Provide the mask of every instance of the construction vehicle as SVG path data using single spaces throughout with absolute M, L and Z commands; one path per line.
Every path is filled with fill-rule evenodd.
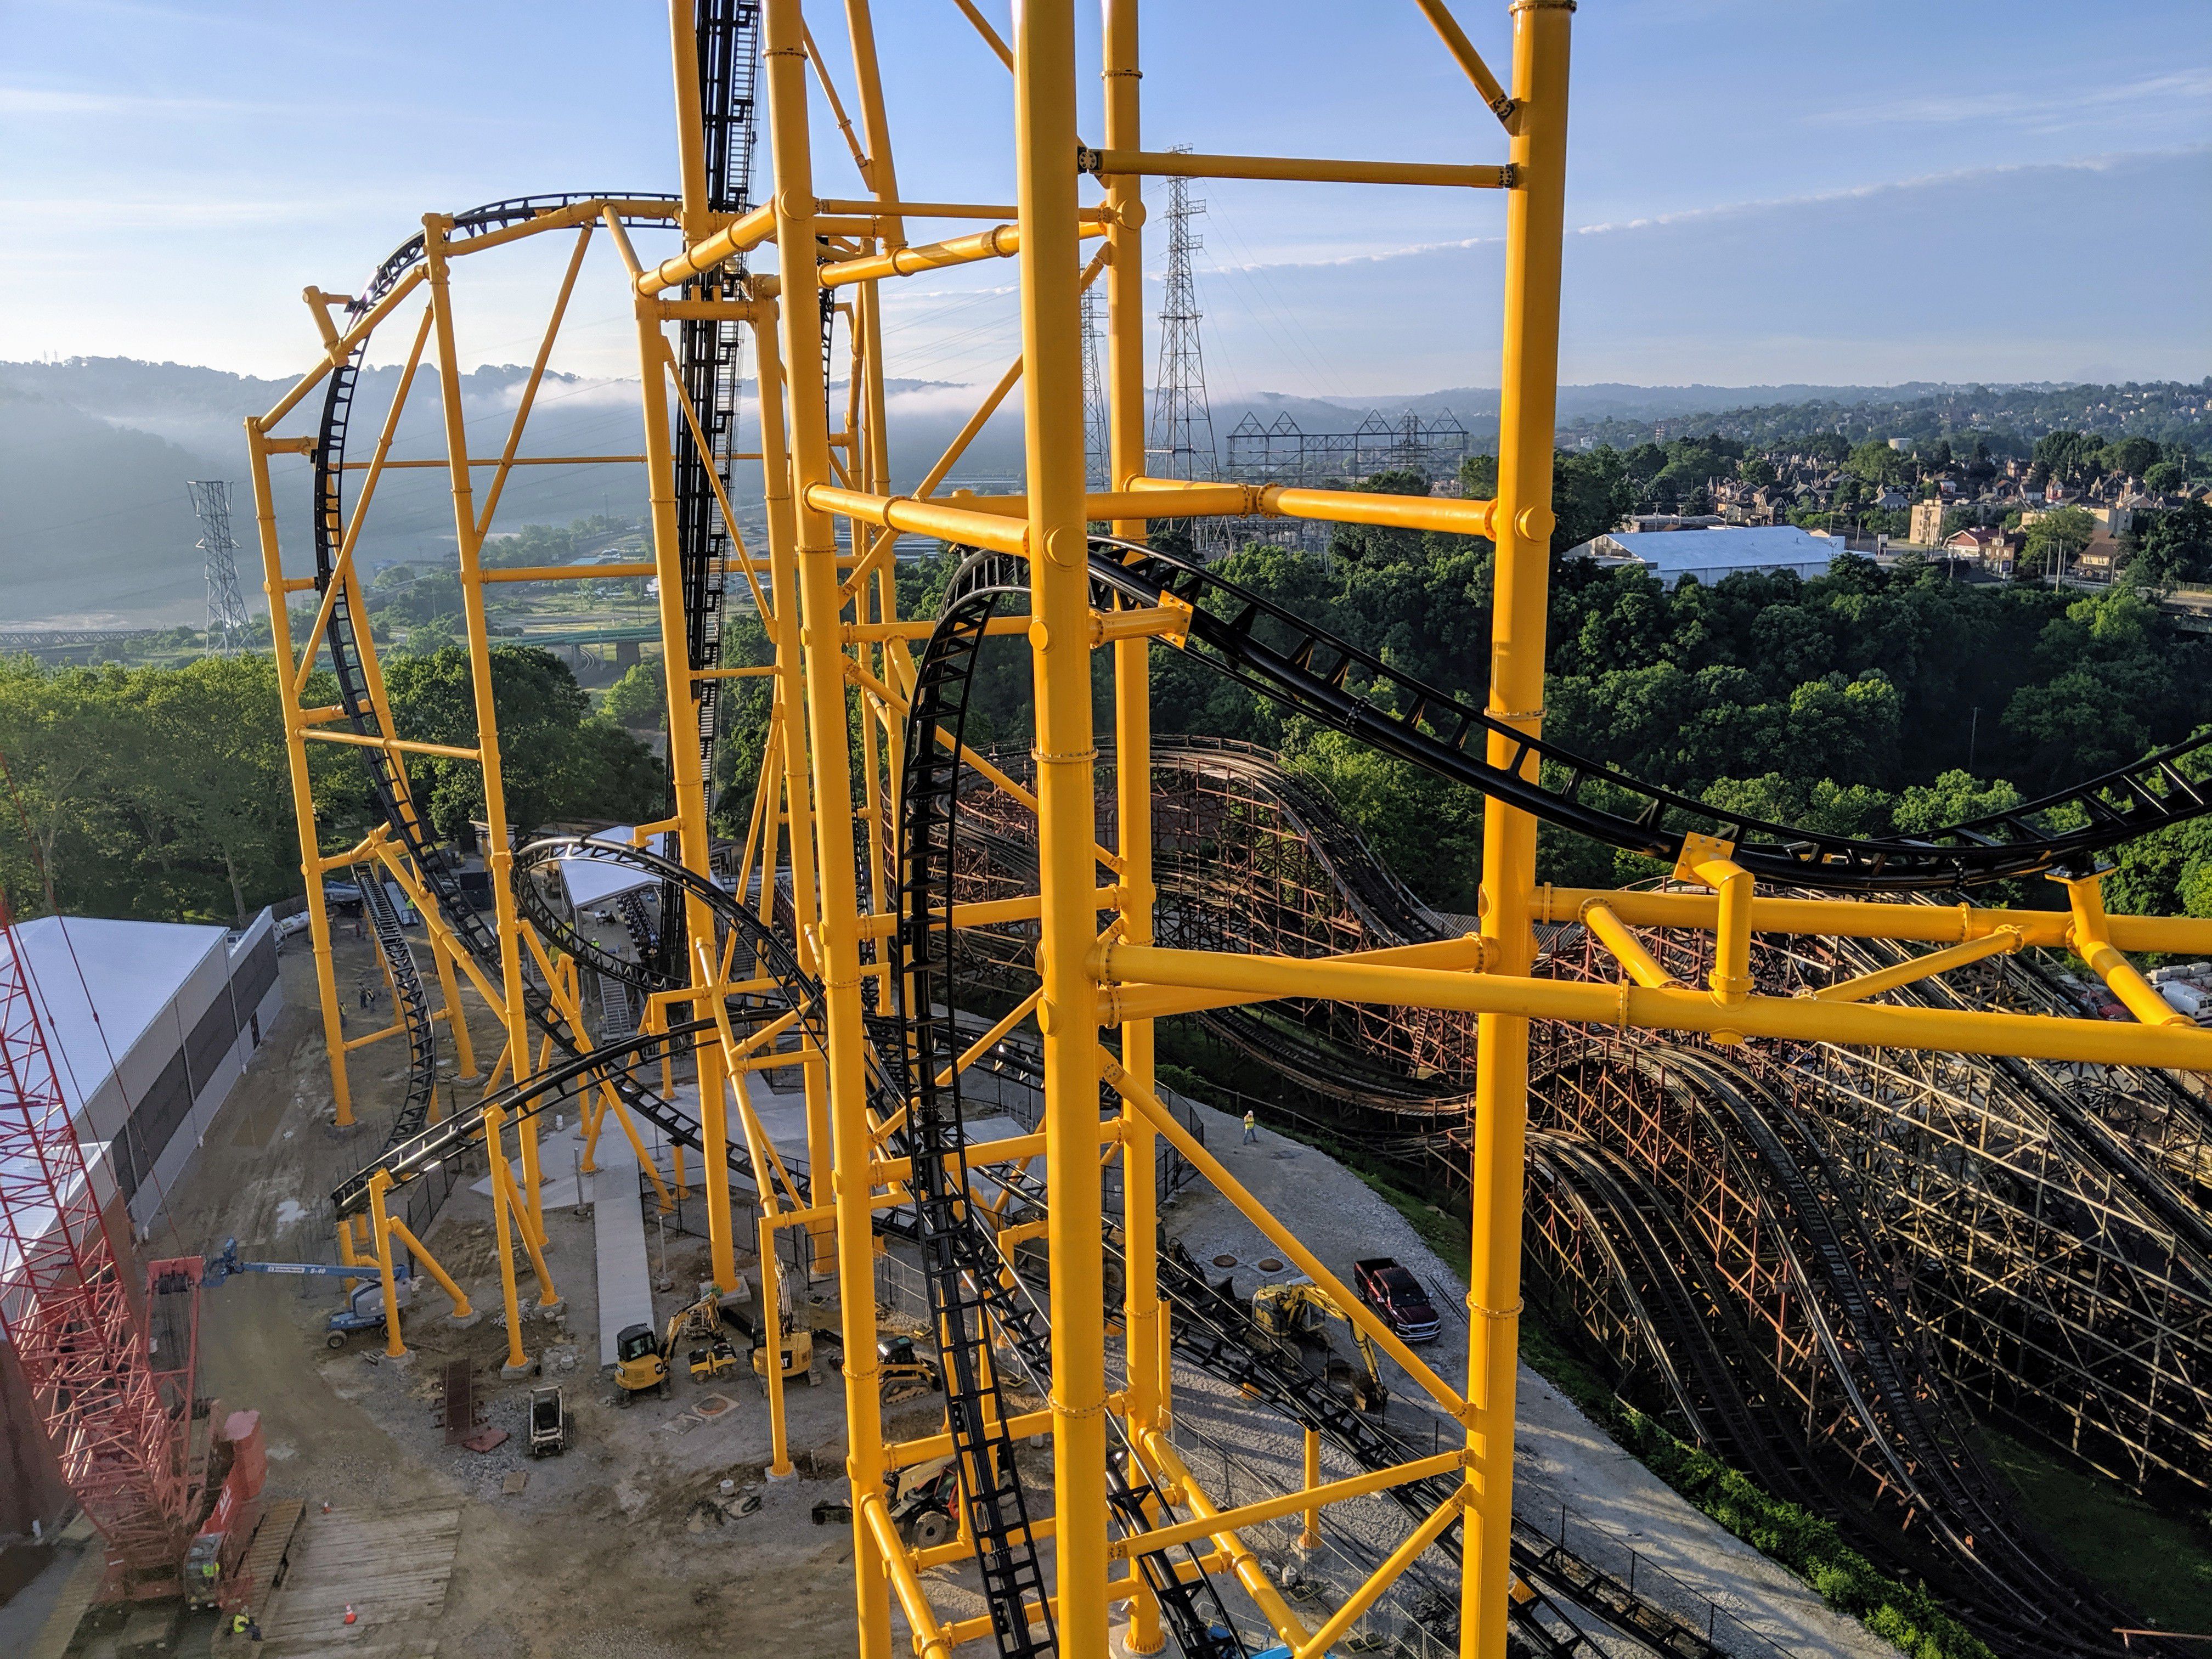
M 958 1531 L 956 1512 L 960 1496 L 956 1458 L 947 1455 L 893 1471 L 886 1479 L 889 1512 L 902 1539 L 914 1549 L 928 1549 L 952 1541 Z
M 891 1333 L 878 1339 L 878 1344 L 880 1404 L 888 1407 L 943 1389 L 942 1373 L 937 1363 L 921 1355 L 916 1349 L 912 1335 Z
M 1388 1256 L 1358 1260 L 1354 1263 L 1355 1283 L 1360 1295 L 1400 1338 L 1409 1344 L 1423 1344 L 1436 1340 L 1441 1322 L 1426 1289 L 1413 1272 Z
M 657 1388 L 664 1399 L 669 1392 L 670 1376 L 666 1344 L 656 1336 L 649 1324 L 637 1323 L 622 1328 L 617 1338 L 616 1379 L 620 1402 L 628 1405 L 640 1394 Z
M 1328 1373 L 1330 1382 L 1346 1384 L 1355 1407 L 1364 1413 L 1378 1413 L 1386 1407 L 1388 1397 L 1372 1343 L 1329 1293 L 1304 1277 L 1283 1283 L 1261 1285 L 1253 1294 L 1252 1318 L 1263 1332 L 1285 1341 L 1329 1346 L 1331 1322 L 1340 1322 L 1348 1329 L 1364 1368 L 1364 1374 L 1353 1369 L 1332 1358 Z
M 811 1370 L 814 1345 L 812 1331 L 802 1328 L 781 1332 L 777 1345 L 781 1358 L 781 1375 L 785 1381 L 803 1380 L 811 1387 L 817 1381 Z M 766 1341 L 757 1341 L 751 1352 L 751 1364 L 755 1374 L 764 1381 L 769 1374 L 767 1356 L 769 1346 Z
M 561 1454 L 567 1449 L 568 1433 L 564 1392 L 560 1386 L 534 1388 L 531 1394 L 528 1450 L 533 1457 Z
M 332 1349 L 343 1349 L 350 1334 L 363 1331 L 384 1332 L 389 1322 L 376 1264 L 340 1264 L 246 1261 L 240 1258 L 236 1239 L 227 1238 L 222 1251 L 205 1259 L 200 1283 L 203 1289 L 218 1288 L 228 1277 L 245 1273 L 366 1279 L 351 1292 L 345 1307 L 328 1316 L 325 1345 Z M 403 1303 L 410 1286 L 408 1264 L 401 1261 L 394 1265 L 394 1279 Z

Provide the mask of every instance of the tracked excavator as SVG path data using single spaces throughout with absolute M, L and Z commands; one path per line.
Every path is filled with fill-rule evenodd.
M 1345 1386 L 1358 1410 L 1372 1414 L 1384 1411 L 1389 1397 L 1371 1341 L 1328 1291 L 1304 1277 L 1288 1282 L 1259 1286 L 1251 1300 L 1254 1322 L 1268 1335 L 1297 1345 L 1314 1344 L 1329 1347 L 1329 1381 Z M 1342 1325 L 1350 1334 L 1364 1370 L 1350 1366 L 1335 1355 L 1330 1340 L 1332 1325 Z M 1346 1374 L 1339 1378 L 1340 1366 Z

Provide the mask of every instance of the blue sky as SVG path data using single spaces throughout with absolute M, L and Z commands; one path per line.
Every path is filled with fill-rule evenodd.
M 1650 383 L 2198 377 L 2212 369 L 2212 4 L 2191 0 L 1587 0 L 1577 15 L 1563 380 Z M 422 214 L 538 190 L 672 187 L 673 163 L 664 8 L 645 3 L 179 4 L 151 0 L 0 0 L 0 193 L 16 231 L 0 252 L 0 358 L 121 354 L 271 374 L 305 366 L 314 349 L 300 289 L 348 289 Z M 1500 203 L 1490 193 L 1211 183 L 1198 270 L 1215 390 L 1365 397 L 1496 382 Z M 1146 19 L 1147 142 L 1156 147 L 1480 161 L 1502 156 L 1502 137 L 1408 0 L 1156 1 Z M 946 0 L 877 0 L 902 189 L 911 198 L 1009 198 L 1010 81 Z M 959 383 L 993 377 L 1015 348 L 1006 266 L 910 280 L 895 297 L 893 373 Z M 528 361 L 552 276 L 549 249 L 467 270 L 463 353 L 474 360 Z M 633 346 L 605 250 L 597 251 L 559 362 L 580 374 L 628 374 Z M 1461 21 L 1501 72 L 1508 55 L 1504 6 L 1460 0 Z M 854 188 L 826 119 L 815 141 L 823 193 Z M 843 70 L 842 8 L 818 2 L 808 13 L 832 63 Z M 1096 132 L 1096 79 L 1085 76 L 1085 135 Z

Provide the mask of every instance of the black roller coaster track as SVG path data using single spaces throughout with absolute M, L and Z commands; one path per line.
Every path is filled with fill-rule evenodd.
M 353 872 L 361 892 L 363 909 L 388 972 L 395 997 L 395 1016 L 401 1023 L 410 1047 L 409 1083 L 385 1144 L 389 1147 L 401 1144 L 419 1132 L 428 1117 L 436 1086 L 436 1036 L 427 992 L 381 871 L 372 863 L 356 864 Z
M 2136 763 L 2015 808 L 1910 838 L 1856 839 L 1716 812 L 1712 807 L 1632 778 L 1612 767 L 1522 732 L 1197 565 L 1135 544 L 1094 537 L 1089 570 L 1099 604 L 1115 599 L 1146 606 L 1167 594 L 1194 608 L 1186 649 L 1211 667 L 1272 700 L 1427 771 L 1616 848 L 1674 862 L 1687 833 L 1722 834 L 1735 844 L 1735 860 L 1760 878 L 1840 892 L 1955 889 L 2054 870 L 2137 836 L 2212 811 L 2212 793 L 2185 777 L 2174 763 L 2212 744 L 2212 728 Z M 1026 593 L 1026 563 L 1010 556 L 976 555 L 1006 563 L 982 584 Z M 1511 745 L 1502 766 L 1474 751 L 1494 737 Z M 1541 775 L 1534 781 L 1522 774 L 1534 760 Z

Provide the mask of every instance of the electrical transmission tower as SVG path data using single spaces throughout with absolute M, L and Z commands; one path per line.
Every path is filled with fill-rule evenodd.
M 1216 448 L 1206 389 L 1191 256 L 1203 244 L 1193 231 L 1193 220 L 1205 210 L 1206 203 L 1191 198 L 1188 180 L 1178 176 L 1169 179 L 1168 259 L 1160 319 L 1161 337 L 1150 436 L 1147 444 L 1148 465 L 1155 476 L 1182 479 L 1211 479 L 1218 476 Z
M 1098 491 L 1110 489 L 1106 400 L 1100 366 L 1098 299 L 1095 287 L 1083 290 L 1080 312 L 1083 351 L 1084 411 L 1086 464 L 1086 489 Z
M 226 481 L 202 480 L 187 483 L 192 504 L 204 532 L 198 546 L 204 553 L 207 591 L 206 633 L 210 650 L 220 655 L 246 646 L 246 612 L 239 590 Z

